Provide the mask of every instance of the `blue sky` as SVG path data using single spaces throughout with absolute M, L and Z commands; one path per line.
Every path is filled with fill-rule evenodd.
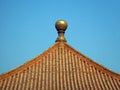
M 68 43 L 69 44 L 97 62 L 114 71 L 118 73 L 120 73 L 120 0 L 33 0 L 0 0 L 0 73 L 2 73 L 12 69 L 18 66 L 31 59 L 45 50 L 55 43 L 55 41 L 57 37 L 57 33 L 54 27 L 55 22 L 59 19 L 63 19 L 67 21 L 68 23 L 68 28 L 65 35 L 66 38 Z

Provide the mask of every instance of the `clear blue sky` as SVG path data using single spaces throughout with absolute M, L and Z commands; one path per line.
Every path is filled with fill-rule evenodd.
M 65 19 L 68 23 L 69 26 L 67 30 L 65 35 L 68 43 L 69 44 L 97 62 L 98 62 L 108 68 L 118 73 L 120 73 L 120 0 L 0 0 L 0 73 L 2 73 L 12 69 L 18 66 L 31 59 L 42 52 L 48 48 L 52 45 L 53 45 L 57 37 L 57 33 L 54 27 L 56 20 L 61 19 Z

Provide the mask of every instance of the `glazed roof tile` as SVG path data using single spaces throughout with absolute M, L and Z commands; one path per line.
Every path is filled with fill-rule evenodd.
M 0 75 L 0 90 L 119 90 L 120 88 L 120 74 L 118 74 L 108 69 L 91 59 L 75 49 L 65 42 L 57 42 L 45 51 L 31 60 L 10 71 L 7 72 Z

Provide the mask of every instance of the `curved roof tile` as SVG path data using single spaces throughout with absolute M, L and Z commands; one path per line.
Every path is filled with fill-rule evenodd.
M 110 70 L 99 64 L 83 54 L 72 47 L 65 42 L 56 42 L 56 43 L 41 54 L 37 56 L 31 60 L 10 71 L 7 72 L 0 75 L 0 90 L 119 90 L 120 88 L 120 74 L 118 74 Z

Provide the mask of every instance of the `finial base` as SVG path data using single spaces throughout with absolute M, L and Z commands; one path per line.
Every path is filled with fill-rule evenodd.
M 58 37 L 55 42 L 66 42 L 68 41 L 64 38 L 66 37 Z

